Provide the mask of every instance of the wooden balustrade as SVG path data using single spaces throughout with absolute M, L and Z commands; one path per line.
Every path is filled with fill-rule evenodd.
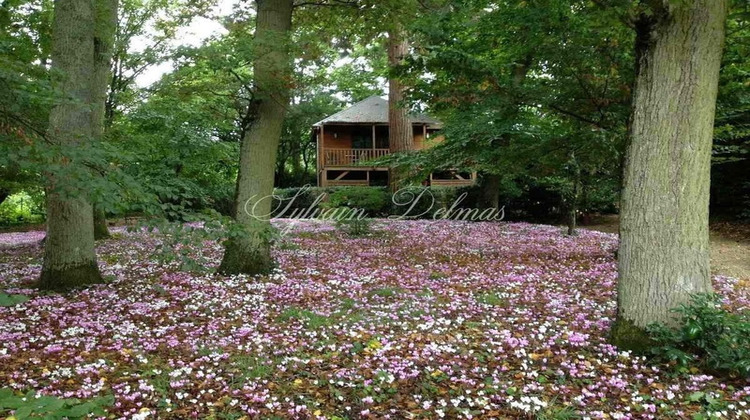
M 368 161 L 386 156 L 390 153 L 389 149 L 331 149 L 325 148 L 324 152 L 323 167 L 353 167 Z

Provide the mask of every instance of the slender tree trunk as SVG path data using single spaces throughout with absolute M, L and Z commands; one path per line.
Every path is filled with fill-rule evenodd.
M 266 274 L 273 268 L 270 246 L 271 227 L 270 223 L 271 201 L 268 197 L 273 193 L 274 171 L 283 122 L 290 96 L 291 60 L 289 52 L 289 34 L 291 27 L 293 0 L 257 0 L 256 30 L 253 42 L 255 47 L 254 72 L 256 86 L 257 116 L 242 141 L 240 153 L 240 165 L 236 189 L 234 216 L 237 222 L 243 226 L 246 234 L 228 240 L 225 244 L 225 252 L 219 271 L 224 274 Z
M 571 157 L 570 164 L 573 166 L 572 171 L 573 187 L 568 209 L 568 219 L 567 217 L 568 224 L 567 235 L 572 236 L 576 234 L 577 224 L 577 215 L 580 201 L 581 181 L 581 171 L 580 166 L 577 161 L 574 152 L 571 152 Z
M 499 208 L 499 203 L 500 199 L 499 196 L 501 179 L 500 175 L 492 174 L 488 173 L 483 176 L 482 182 L 480 187 L 481 195 L 481 208 L 486 209 L 495 208 Z
M 413 129 L 408 110 L 404 103 L 404 95 L 405 87 L 398 77 L 393 76 L 389 80 L 389 146 L 392 153 L 406 152 L 413 149 Z M 394 68 L 402 64 L 405 57 L 408 53 L 409 44 L 405 37 L 404 30 L 400 26 L 389 32 L 388 47 L 388 56 L 390 68 Z M 403 168 L 393 167 L 390 172 L 390 182 L 391 188 L 394 192 L 400 188 L 405 174 Z
M 6 189 L 0 188 L 0 205 L 10 196 L 11 192 L 9 189 Z
M 95 141 L 101 141 L 105 132 L 105 123 L 106 105 L 111 74 L 111 65 L 117 21 L 118 0 L 96 0 L 96 21 L 94 35 L 94 72 L 92 96 L 92 124 Z M 110 237 L 104 210 L 95 204 L 93 221 L 95 240 L 105 239 Z
M 649 344 L 642 329 L 653 322 L 675 325 L 676 319 L 670 310 L 688 301 L 691 294 L 712 291 L 709 263 L 708 211 L 712 136 L 727 5 L 727 0 L 692 0 L 677 2 L 664 0 L 651 17 L 643 17 L 638 26 L 638 67 L 631 135 L 625 167 L 621 219 L 621 243 L 619 253 L 618 316 L 612 336 L 615 343 L 625 348 L 640 349 Z
M 94 74 L 94 37 L 95 13 L 94 2 L 90 0 L 56 0 L 53 25 L 52 67 L 64 75 L 63 90 L 73 97 L 74 101 L 66 101 L 54 107 L 50 114 L 49 138 L 65 147 L 74 147 L 89 142 L 93 135 L 91 102 Z M 42 270 L 39 282 L 40 289 L 61 290 L 100 282 L 102 279 L 98 268 L 94 246 L 93 217 L 92 206 L 87 200 L 85 193 L 70 184 L 64 175 L 49 174 L 47 190 L 47 232 Z M 66 158 L 61 155 L 60 160 L 64 162 Z M 69 165 L 80 164 L 71 161 Z
M 94 204 L 93 213 L 93 218 L 94 232 L 95 240 L 107 239 L 111 237 L 108 226 L 105 211 L 99 206 Z
M 519 105 L 521 102 L 520 91 L 529 69 L 532 61 L 532 56 L 528 55 L 520 62 L 514 65 L 511 81 L 511 88 L 512 102 L 514 106 L 507 114 L 507 120 L 510 121 L 517 118 L 519 111 Z M 499 208 L 500 204 L 500 190 L 501 176 L 493 173 L 487 173 L 483 175 L 484 180 L 480 186 L 482 199 L 484 208 Z M 501 147 L 509 144 L 510 140 L 510 136 L 506 134 L 499 139 L 499 144 Z

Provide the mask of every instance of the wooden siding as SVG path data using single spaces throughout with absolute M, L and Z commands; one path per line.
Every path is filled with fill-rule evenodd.
M 386 156 L 390 153 L 389 149 L 356 149 L 346 148 L 342 149 L 324 148 L 322 163 L 324 167 L 351 167 L 356 166 L 364 162 L 379 158 Z
M 350 171 L 355 172 L 371 170 L 381 171 L 389 169 L 385 167 L 369 167 L 357 166 L 362 162 L 387 156 L 391 151 L 387 148 L 383 148 L 385 142 L 376 140 L 372 142 L 373 135 L 377 134 L 378 138 L 382 137 L 383 124 L 327 124 L 319 127 L 317 132 L 318 140 L 317 150 L 318 182 L 319 186 L 353 186 L 370 185 L 369 175 L 364 179 L 328 179 L 329 171 Z M 413 125 L 413 132 L 414 136 L 413 143 L 414 150 L 424 150 L 444 141 L 444 136 L 435 134 L 437 130 L 429 129 L 423 125 Z M 469 179 L 436 179 L 430 176 L 430 186 L 453 186 L 457 187 L 471 185 L 476 182 L 476 175 L 474 172 Z M 368 146 L 378 146 L 353 149 L 353 136 L 357 131 L 367 139 Z

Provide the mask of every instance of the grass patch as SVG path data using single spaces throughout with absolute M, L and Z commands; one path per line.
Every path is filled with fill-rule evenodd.
M 303 323 L 309 328 L 318 328 L 332 325 L 335 321 L 333 317 L 323 316 L 309 310 L 297 307 L 290 307 L 282 312 L 277 319 L 282 322 L 287 322 L 293 319 L 297 319 Z
M 227 362 L 232 368 L 233 374 L 230 381 L 230 386 L 235 389 L 241 388 L 248 380 L 263 379 L 269 378 L 273 374 L 275 367 L 275 363 L 270 359 L 252 355 L 241 354 L 231 356 Z
M 498 292 L 487 292 L 476 295 L 477 302 L 489 305 L 496 306 L 506 307 L 507 303 L 506 299 L 501 296 Z
M 368 296 L 372 297 L 373 296 L 377 296 L 387 298 L 393 297 L 403 292 L 403 289 L 398 287 L 383 287 L 385 288 L 375 289 L 368 293 Z

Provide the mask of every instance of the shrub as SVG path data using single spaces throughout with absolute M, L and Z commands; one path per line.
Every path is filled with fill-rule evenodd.
M 678 314 L 681 327 L 676 329 L 656 324 L 649 327 L 648 332 L 657 344 L 651 351 L 658 359 L 685 367 L 694 363 L 711 371 L 727 373 L 732 376 L 750 377 L 750 319 L 745 315 L 731 313 L 722 308 L 720 298 L 712 294 L 700 294 L 692 297 L 691 302 L 674 310 Z
M 401 190 L 394 198 L 391 208 L 391 214 L 402 216 L 406 215 L 409 218 L 432 219 L 438 209 L 445 208 L 450 208 L 464 193 L 466 196 L 459 204 L 457 208 L 478 208 L 479 190 L 478 186 L 470 186 L 468 187 L 414 187 Z
M 365 210 L 369 216 L 384 216 L 389 215 L 391 196 L 387 189 L 383 187 L 340 187 L 333 189 L 330 195 L 328 203 L 326 203 L 326 207 L 333 208 L 345 207 Z
M 318 187 L 302 187 L 300 188 L 287 188 L 274 190 L 274 195 L 272 205 L 272 209 L 274 209 L 274 217 L 289 217 L 295 215 L 298 217 L 309 208 L 316 209 L 315 203 L 320 201 L 320 196 L 328 193 L 326 189 Z

